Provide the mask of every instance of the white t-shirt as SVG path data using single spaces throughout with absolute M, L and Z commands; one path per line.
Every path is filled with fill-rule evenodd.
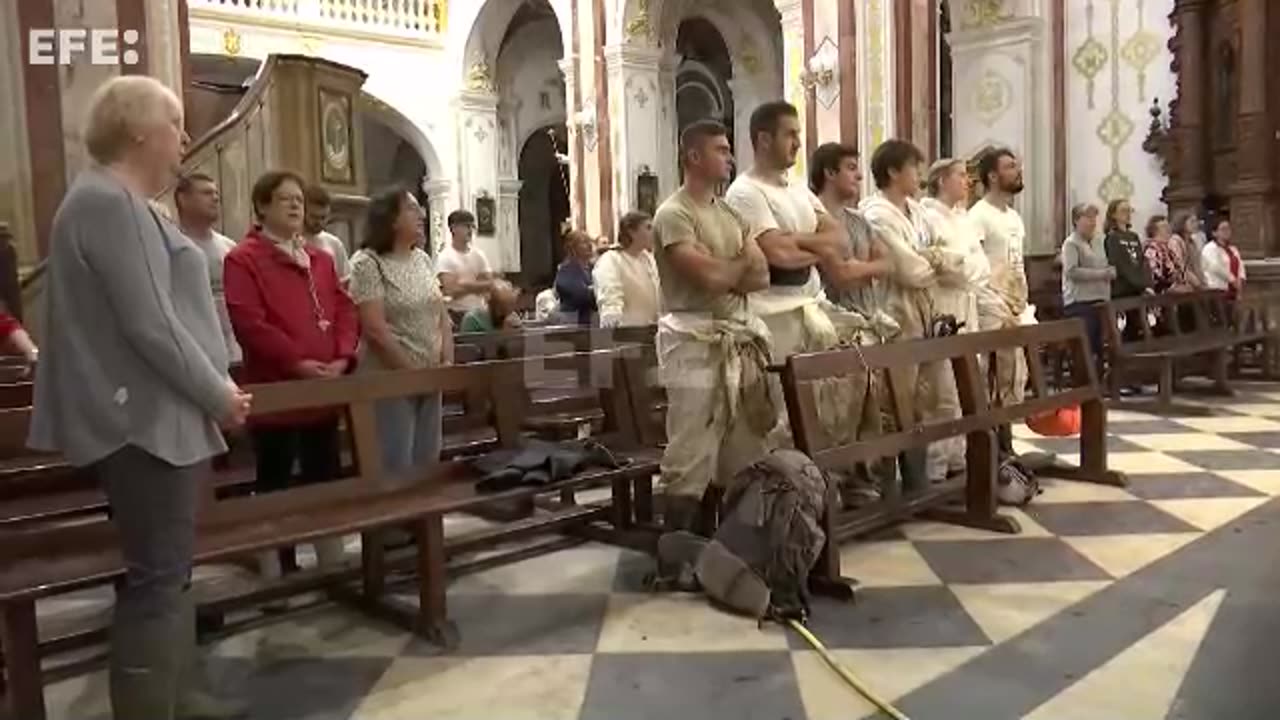
M 438 274 L 449 273 L 456 275 L 460 282 L 473 282 L 483 275 L 490 275 L 492 271 L 489 262 L 481 250 L 473 245 L 465 252 L 460 252 L 450 244 L 441 251 L 436 264 Z M 467 294 L 450 300 L 447 307 L 451 310 L 463 313 L 487 307 L 485 297 L 481 294 Z
M 758 178 L 748 172 L 738 176 L 731 185 L 725 197 L 726 203 L 741 216 L 756 233 L 772 230 L 777 230 L 787 233 L 814 233 L 817 229 L 819 215 L 825 215 L 826 211 L 820 200 L 803 184 L 790 182 L 784 177 L 776 183 Z M 810 270 L 811 278 L 807 287 L 817 284 L 820 288 L 819 271 L 815 267 Z
M 1025 226 L 1021 217 L 1011 206 L 1002 210 L 987 202 L 984 197 L 967 211 L 994 273 L 1011 271 L 1016 276 L 1025 277 L 1025 272 L 1023 256 L 1026 233 Z
M 238 364 L 242 359 L 242 352 L 235 337 L 226 303 L 223 284 L 224 262 L 228 253 L 236 247 L 236 243 L 225 235 L 211 230 L 209 238 L 190 237 L 192 241 L 204 253 L 208 267 L 210 285 L 220 326 L 228 352 L 229 361 L 233 364 Z
M 306 240 L 311 246 L 326 252 L 333 258 L 336 273 L 340 282 L 345 283 L 349 280 L 350 272 L 350 265 L 347 247 L 341 239 L 329 232 L 323 230 L 313 236 L 307 236 Z

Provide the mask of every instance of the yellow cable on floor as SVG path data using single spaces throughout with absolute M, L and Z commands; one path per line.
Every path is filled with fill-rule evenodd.
M 791 627 L 803 637 L 820 655 L 829 666 L 834 670 L 855 690 L 875 706 L 895 720 L 910 720 L 907 716 L 865 686 L 852 672 L 836 659 L 814 634 L 800 622 L 793 619 L 788 621 Z

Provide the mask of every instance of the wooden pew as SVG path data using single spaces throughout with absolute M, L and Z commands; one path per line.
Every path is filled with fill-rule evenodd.
M 839 554 L 831 546 L 922 514 L 936 520 L 1012 534 L 1021 531 L 1015 519 L 998 513 L 996 490 L 998 463 L 996 427 L 1061 408 L 1081 407 L 1083 424 L 1080 440 L 1081 467 L 1057 466 L 1040 474 L 1120 486 L 1127 482 L 1123 475 L 1107 469 L 1106 410 L 1093 366 L 1083 323 L 1074 319 L 1012 329 L 791 356 L 782 370 L 782 384 L 795 444 L 825 470 L 844 470 L 951 437 L 965 436 L 966 473 L 961 477 L 905 495 L 899 487 L 882 488 L 882 499 L 871 505 L 847 511 L 840 507 L 834 486 L 828 499 L 825 526 L 828 544 L 817 573 L 829 583 L 840 579 Z M 886 384 L 890 407 L 884 408 L 895 426 L 879 437 L 834 445 L 819 419 L 815 390 L 820 382 L 843 378 L 864 381 L 870 371 Z M 960 419 L 919 424 L 913 404 L 913 389 L 905 385 L 904 371 L 917 363 L 947 362 L 956 380 L 962 412 Z M 988 358 L 998 350 L 1017 348 L 1027 357 L 1031 387 L 1024 402 L 1011 406 L 993 407 L 979 358 Z M 1063 348 L 1072 360 L 1061 387 L 1051 387 L 1042 359 L 1045 347 Z
M 1113 300 L 1099 306 L 1105 347 L 1109 362 L 1108 383 L 1112 400 L 1119 403 L 1123 384 L 1132 377 L 1156 374 L 1158 387 L 1155 409 L 1165 413 L 1173 408 L 1173 397 L 1180 374 L 1200 374 L 1213 380 L 1215 392 L 1230 394 L 1229 358 L 1237 344 L 1252 342 L 1251 336 L 1239 332 L 1224 294 L 1215 290 L 1189 293 L 1169 293 Z M 1137 332 L 1126 326 L 1137 322 Z
M 500 501 L 565 493 L 596 486 L 628 486 L 634 478 L 650 478 L 656 470 L 656 453 L 636 447 L 625 383 L 612 380 L 623 376 L 622 359 L 627 347 L 585 354 L 481 363 L 452 367 L 250 387 L 255 397 L 255 412 L 268 413 L 315 407 L 346 406 L 359 462 L 356 475 L 328 483 L 310 485 L 270 494 L 224 500 L 204 510 L 198 521 L 196 563 L 210 563 L 340 534 L 365 533 L 362 567 L 341 571 L 320 570 L 288 576 L 250 601 L 360 578 L 362 591 L 356 603 L 380 616 L 400 621 L 416 634 L 449 647 L 457 642 L 457 631 L 447 617 L 445 595 L 448 557 L 518 538 L 597 521 L 628 525 L 618 506 L 573 504 L 502 527 L 485 529 L 445 540 L 442 517 Z M 479 475 L 464 461 L 447 462 L 393 476 L 381 471 L 373 407 L 379 399 L 428 393 L 482 390 L 489 395 L 501 446 L 517 448 L 523 439 L 524 379 L 542 363 L 591 373 L 596 379 L 607 419 L 602 439 L 626 465 L 618 470 L 594 470 L 537 488 L 522 487 L 490 494 L 479 493 L 474 485 Z M 124 572 L 114 525 L 107 520 L 72 527 L 0 530 L 0 641 L 5 652 L 6 700 L 13 717 L 34 720 L 45 718 L 35 604 L 39 598 L 119 578 Z M 381 544 L 374 540 L 379 528 L 413 525 L 417 550 L 408 561 L 417 572 L 419 607 L 414 611 L 389 603 L 384 593 L 388 563 Z
M 1240 341 L 1233 349 L 1231 360 L 1231 378 L 1255 377 L 1262 380 L 1273 380 L 1280 376 L 1280 290 L 1256 290 L 1250 289 L 1235 303 L 1233 323 Z

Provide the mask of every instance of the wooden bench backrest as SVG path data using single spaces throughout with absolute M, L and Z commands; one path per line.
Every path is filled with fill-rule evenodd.
M 790 356 L 782 370 L 783 389 L 796 447 L 825 469 L 848 467 L 923 446 L 935 441 L 987 429 L 1009 421 L 1096 399 L 1101 396 L 1089 354 L 1083 322 L 1073 319 L 997 331 L 963 334 L 951 337 L 861 347 Z M 877 438 L 840 445 L 830 444 L 819 420 L 816 390 L 820 382 L 837 378 L 864 379 L 870 371 L 886 384 L 890 407 L 884 409 L 896 429 Z M 961 407 L 960 419 L 920 424 L 917 420 L 917 409 L 913 405 L 914 388 L 908 385 L 917 364 L 947 362 L 955 378 Z M 991 407 L 987 381 L 980 369 L 979 358 L 1010 348 L 1020 350 L 1026 356 L 1031 387 L 1024 402 L 1014 406 Z M 1074 360 L 1061 388 L 1049 387 L 1040 350 L 1045 347 L 1060 347 Z
M 1231 326 L 1226 297 L 1223 292 L 1206 290 L 1186 293 L 1166 293 L 1117 299 L 1104 304 L 1100 309 L 1105 340 L 1111 348 L 1157 347 L 1176 343 L 1179 337 L 1193 334 L 1202 335 L 1211 332 L 1226 332 Z M 1139 323 L 1140 332 L 1131 332 L 1127 339 L 1120 327 L 1122 323 Z
M 7 409 L 27 407 L 32 405 L 33 395 L 33 385 L 30 381 L 0 382 L 0 409 Z
M 475 500 L 465 484 L 449 483 L 450 476 L 465 472 L 465 462 L 441 463 L 427 480 L 419 470 L 395 475 L 383 472 L 372 405 L 379 400 L 403 396 L 484 387 L 492 399 L 500 442 L 505 447 L 517 447 L 523 438 L 520 427 L 526 404 L 519 387 L 539 363 L 572 370 L 584 369 L 598 386 L 611 439 L 623 439 L 632 430 L 625 384 L 615 380 L 622 377 L 622 357 L 631 350 L 618 348 L 590 353 L 478 363 L 471 365 L 398 372 L 370 373 L 329 380 L 309 380 L 248 386 L 254 397 L 254 413 L 263 414 L 323 407 L 347 407 L 358 462 L 354 474 L 331 482 L 306 485 L 272 493 L 223 500 L 204 509 L 199 519 L 202 532 L 264 523 L 287 514 L 296 516 L 314 508 L 318 533 L 333 513 L 347 507 L 356 516 L 363 502 L 420 490 L 424 481 L 440 487 L 439 506 L 446 509 Z M 0 532 L 0 566 L 61 557 L 66 566 L 57 569 L 45 568 L 39 574 L 94 579 L 79 566 L 103 568 L 105 559 L 93 549 L 111 554 L 105 565 L 115 567 L 116 532 L 111 522 L 102 520 L 74 526 L 6 529 Z M 246 548 L 252 550 L 252 538 L 246 538 Z

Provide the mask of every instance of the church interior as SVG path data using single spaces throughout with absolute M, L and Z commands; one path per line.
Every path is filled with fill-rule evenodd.
M 394 395 L 393 384 L 342 377 L 328 390 L 254 387 L 254 401 L 283 411 L 323 402 L 345 406 L 342 488 L 251 496 L 252 448 L 232 443 L 197 519 L 194 579 L 200 648 L 210 684 L 263 720 L 639 720 L 643 718 L 1003 720 L 1266 720 L 1277 716 L 1280 688 L 1269 676 L 1280 619 L 1274 608 L 1280 500 L 1280 42 L 1280 2 L 1252 0 L 0 0 L 0 187 L 0 302 L 42 349 L 54 330 L 51 254 L 59 208 L 91 160 L 82 121 L 98 89 L 117 76 L 153 76 L 180 99 L 186 137 L 180 173 L 210 178 L 222 198 L 214 230 L 238 242 L 260 222 L 254 182 L 270 170 L 289 169 L 333 199 L 327 228 L 354 257 L 373 232 L 371 210 L 380 191 L 401 187 L 422 209 L 423 248 L 435 260 L 450 249 L 454 213 L 465 210 L 492 275 L 513 285 L 524 318 L 574 258 L 571 230 L 611 248 L 622 241 L 619 219 L 633 210 L 652 216 L 686 182 L 681 133 L 707 119 L 724 124 L 734 157 L 730 182 L 753 166 L 753 111 L 772 100 L 791 103 L 800 127 L 800 151 L 789 180 L 804 186 L 816 149 L 837 142 L 859 154 L 863 197 L 877 193 L 870 159 L 887 140 L 905 140 L 923 152 L 922 170 L 943 157 L 963 160 L 981 197 L 980 157 L 999 148 L 1016 155 L 1025 187 L 1011 202 L 1024 225 L 1025 298 L 1037 327 L 993 332 L 1026 352 L 1028 401 L 1001 409 L 975 388 L 995 381 L 972 357 L 1001 350 L 966 337 L 921 339 L 962 385 L 957 420 L 851 443 L 848 457 L 900 456 L 927 434 L 961 436 L 965 471 L 946 500 L 967 505 L 968 524 L 893 495 L 887 522 L 827 520 L 822 562 L 859 583 L 855 603 L 815 597 L 807 625 L 826 647 L 820 650 L 786 624 L 734 616 L 695 593 L 654 593 L 651 524 L 663 501 L 654 476 L 667 441 L 645 392 L 616 328 L 526 329 L 521 341 L 454 334 L 456 365 L 495 365 L 482 383 L 461 372 L 411 380 L 443 396 L 444 467 L 519 438 L 625 437 L 627 451 L 656 468 L 478 502 L 446 489 L 428 497 L 371 472 L 373 399 Z M 27 447 L 34 383 L 0 357 L 0 548 L 0 694 L 12 720 L 106 720 L 112 716 L 107 659 L 113 599 L 126 567 L 117 550 L 89 553 L 93 538 L 114 538 L 104 492 L 60 458 Z M 1249 289 L 1197 300 L 1185 337 L 1152 335 L 1192 311 L 1191 301 L 1161 289 L 1107 308 L 1110 363 L 1149 367 L 1157 401 L 1134 403 L 1124 382 L 1092 368 L 1084 326 L 1064 319 L 1063 245 L 1073 235 L 1073 207 L 1131 206 L 1137 236 L 1151 220 L 1196 217 L 1208 233 L 1229 219 L 1236 275 Z M 1107 480 L 1043 478 L 1034 501 L 973 523 L 976 504 L 996 502 L 974 477 L 994 462 L 997 426 L 1011 428 L 1012 454 L 1054 457 Z M 88 51 L 37 63 L 35 30 L 137 30 L 128 58 L 106 63 Z M 606 353 L 609 365 L 538 371 L 556 390 L 502 374 L 537 355 Z M 244 559 L 272 546 L 274 532 L 299 548 L 295 574 L 266 580 Z M 1077 412 L 1072 437 L 1045 436 L 1026 420 L 1064 406 Z M 868 352 L 857 373 L 885 373 L 903 413 L 895 365 L 928 360 Z M 320 517 L 347 543 L 337 570 L 319 562 Z M 799 445 L 807 406 L 786 385 L 784 412 Z M 178 214 L 171 185 L 153 200 L 169 216 Z M 657 368 L 651 326 L 644 359 Z M 790 383 L 801 361 L 774 372 Z M 874 691 L 859 692 L 836 665 Z M 520 397 L 505 416 L 503 391 Z

